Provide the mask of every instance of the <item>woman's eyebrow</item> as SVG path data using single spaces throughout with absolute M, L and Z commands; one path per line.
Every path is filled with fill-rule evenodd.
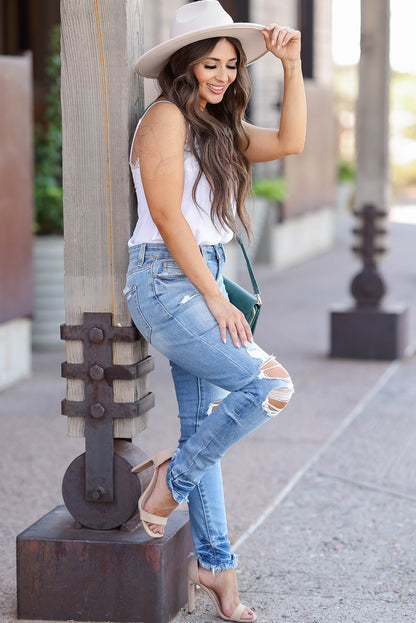
M 211 60 L 219 62 L 222 60 L 214 57 L 205 57 L 205 60 Z M 232 58 L 225 62 L 237 61 L 237 57 L 234 57 Z

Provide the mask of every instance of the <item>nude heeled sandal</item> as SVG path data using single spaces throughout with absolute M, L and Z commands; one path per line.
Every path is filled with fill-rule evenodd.
M 188 613 L 191 614 L 195 609 L 195 586 L 198 584 L 203 591 L 207 594 L 214 604 L 217 611 L 218 616 L 224 620 L 242 623 L 247 623 L 257 620 L 257 616 L 253 613 L 253 618 L 249 619 L 243 619 L 242 616 L 247 607 L 240 603 L 233 612 L 230 617 L 225 616 L 222 610 L 220 601 L 215 591 L 202 584 L 199 579 L 198 570 L 198 562 L 194 557 L 190 562 L 188 566 L 187 584 L 188 586 Z
M 144 510 L 144 506 L 155 488 L 156 484 L 159 466 L 166 461 L 171 459 L 174 453 L 173 450 L 166 449 L 157 453 L 152 457 L 131 469 L 131 473 L 138 473 L 154 465 L 154 469 L 152 477 L 150 482 L 140 497 L 138 503 L 138 505 L 140 516 L 144 529 L 149 536 L 153 538 L 162 538 L 164 535 L 152 531 L 149 527 L 148 523 L 165 526 L 168 518 L 155 515 Z

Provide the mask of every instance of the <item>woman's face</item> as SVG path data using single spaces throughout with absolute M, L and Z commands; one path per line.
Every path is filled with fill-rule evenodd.
M 224 38 L 219 40 L 215 46 L 198 64 L 192 68 L 199 84 L 199 91 L 201 107 L 205 108 L 207 103 L 216 104 L 221 101 L 228 86 L 236 79 L 237 73 L 237 52 L 235 48 L 227 39 Z

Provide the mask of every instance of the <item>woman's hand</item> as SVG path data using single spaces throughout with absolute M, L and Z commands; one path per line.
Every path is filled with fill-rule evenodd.
M 287 27 L 283 27 L 276 24 L 272 24 L 262 31 L 266 44 L 267 49 L 278 58 L 282 60 L 295 61 L 300 59 L 301 39 L 301 35 L 300 31 Z
M 253 342 L 252 332 L 248 323 L 241 311 L 233 305 L 222 295 L 222 294 L 213 296 L 205 296 L 205 300 L 210 311 L 218 323 L 222 341 L 226 344 L 227 328 L 229 332 L 233 343 L 236 348 L 240 348 L 240 340 L 243 347 L 247 347 L 248 342 Z

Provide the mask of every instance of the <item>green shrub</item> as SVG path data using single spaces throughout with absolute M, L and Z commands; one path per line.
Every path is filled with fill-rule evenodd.
M 35 205 L 34 230 L 36 234 L 63 234 L 62 171 L 62 129 L 60 95 L 60 71 L 61 67 L 60 52 L 60 28 L 58 24 L 52 29 L 50 39 L 50 55 L 47 59 L 46 66 L 46 72 L 48 83 L 48 92 L 46 98 L 46 108 L 42 121 L 35 126 L 35 158 L 34 167 Z
M 286 179 L 283 177 L 279 177 L 275 178 L 257 178 L 253 179 L 253 192 L 255 196 L 264 197 L 270 201 L 279 202 L 283 202 L 287 196 Z
M 340 160 L 338 166 L 338 181 L 343 182 L 355 182 L 355 162 L 346 160 Z

